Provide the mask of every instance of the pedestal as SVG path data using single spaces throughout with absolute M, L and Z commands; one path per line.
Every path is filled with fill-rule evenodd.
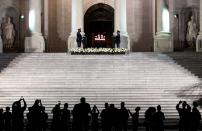
M 154 52 L 173 52 L 173 45 L 171 33 L 163 32 L 159 32 L 154 38 Z
M 0 53 L 3 53 L 3 42 L 1 36 L 0 39 Z
M 71 49 L 78 48 L 76 40 L 77 38 L 77 32 L 72 32 L 67 41 L 69 42 L 67 42 L 68 50 L 69 52 Z M 85 33 L 83 32 L 81 32 L 82 37 L 85 36 Z M 83 48 L 83 43 L 81 43 L 81 48 Z
M 69 51 L 74 48 L 77 48 L 77 44 L 76 39 L 77 38 L 76 35 L 70 35 L 68 39 L 68 51 Z
M 130 52 L 130 40 L 129 36 L 127 32 L 123 33 L 125 32 L 121 32 L 120 35 L 120 48 L 124 48 L 129 50 Z M 114 38 L 117 34 L 117 32 L 114 32 L 113 35 Z
M 39 35 L 34 35 L 30 37 L 26 37 L 25 40 L 25 52 L 28 53 L 41 53 L 45 52 L 45 42 L 43 36 Z
M 197 38 L 196 43 L 196 52 L 202 52 L 202 32 L 200 32 Z
M 129 42 L 130 44 L 129 36 L 127 35 L 121 35 L 120 37 L 121 43 L 120 44 L 120 48 L 125 48 L 129 50 L 130 50 L 130 46 Z

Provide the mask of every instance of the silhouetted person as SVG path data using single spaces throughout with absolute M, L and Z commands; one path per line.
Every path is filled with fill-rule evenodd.
M 179 120 L 179 131 L 188 131 L 190 128 L 191 111 L 191 107 L 185 102 L 187 101 L 181 102 L 183 101 L 179 101 L 179 102 L 176 106 L 176 108 L 179 114 L 180 119 Z M 182 104 L 182 108 L 178 107 Z
M 12 106 L 12 121 L 13 119 L 12 123 L 12 127 L 14 131 L 22 131 L 24 127 L 24 111 L 25 111 L 27 106 L 26 102 L 23 97 L 19 100 L 14 102 Z M 24 106 L 21 106 L 21 101 L 23 102 Z
M 12 117 L 12 113 L 10 111 L 10 107 L 6 107 L 6 112 L 4 114 L 4 127 L 5 131 L 11 131 L 11 127 Z
M 101 117 L 102 127 L 102 131 L 109 131 L 110 130 L 110 126 L 109 122 L 110 124 L 109 117 L 109 104 L 107 103 L 105 103 L 105 109 L 103 109 L 100 115 Z
M 152 113 L 150 125 L 150 130 L 152 131 L 156 131 L 156 125 L 157 125 L 155 120 L 156 108 L 154 107 L 152 107 Z
M 26 127 L 27 131 L 32 131 L 33 129 L 33 114 L 32 107 L 28 107 L 28 111 L 29 111 L 27 114 L 27 126 Z
M 159 104 L 157 107 L 157 111 L 153 116 L 153 120 L 152 120 L 154 125 L 153 126 L 153 131 L 164 131 L 164 122 L 165 118 L 164 114 L 161 110 L 161 106 Z
M 122 131 L 122 130 L 127 131 L 127 127 L 129 115 L 128 111 L 125 106 L 125 103 L 123 102 L 121 102 L 121 108 L 119 110 L 119 115 L 118 113 L 119 117 L 119 130 Z
M 52 125 L 51 129 L 52 127 L 52 131 L 59 131 L 61 126 L 61 114 L 60 105 L 60 101 L 59 103 L 55 105 L 55 106 L 52 110 L 53 116 L 52 123 L 51 127 Z
M 48 115 L 45 111 L 45 107 L 43 105 L 42 109 L 41 114 L 40 126 L 41 124 L 41 131 L 46 131 L 47 125 Z
M 74 131 L 78 131 L 82 130 L 80 128 L 82 127 L 79 127 L 80 122 L 79 124 L 80 121 L 78 120 L 80 119 L 79 116 L 79 112 L 78 105 L 79 104 L 74 105 L 74 107 L 72 111 L 73 118 L 72 125 L 72 130 Z
M 0 112 L 0 131 L 3 131 L 4 126 L 4 122 L 3 109 L 1 107 Z
M 109 118 L 110 130 L 118 130 L 118 125 L 119 127 L 118 123 L 119 125 L 119 111 L 117 108 L 116 109 L 114 104 L 110 104 L 109 113 Z
M 135 113 L 131 113 L 130 110 L 128 110 L 132 118 L 133 130 L 134 131 L 138 131 L 139 123 L 139 111 L 142 109 L 140 107 L 136 107 L 135 110 L 136 112 Z
M 153 107 L 150 107 L 146 110 L 145 115 L 145 120 L 144 124 L 146 128 L 146 131 L 152 131 L 153 125 L 153 121 L 152 123 L 153 116 L 156 111 L 157 110 Z
M 81 46 L 82 40 L 81 29 L 78 29 L 77 36 L 76 40 L 78 48 L 82 47 Z
M 80 130 L 88 131 L 89 127 L 89 122 L 90 120 L 91 110 L 90 106 L 87 102 L 86 104 L 86 100 L 83 96 L 80 100 L 80 103 L 75 105 L 74 110 L 73 108 L 74 117 L 78 117 L 79 118 L 74 118 L 78 121 L 76 122 L 77 126 L 77 130 L 81 131 Z M 76 116 L 75 114 L 76 112 Z
M 192 131 L 197 131 L 198 130 L 200 125 L 201 115 L 198 109 L 197 110 L 198 104 L 197 102 L 193 102 L 192 116 L 191 123 L 192 127 Z
M 61 111 L 61 123 L 62 131 L 66 131 L 70 130 L 70 114 L 71 114 L 69 109 L 68 108 L 68 103 L 66 103 L 65 102 L 64 107 Z
M 118 29 L 117 34 L 115 37 L 115 48 L 117 44 L 117 48 L 120 48 L 120 31 Z
M 32 126 L 33 131 L 40 131 L 41 129 L 41 123 L 40 122 L 42 109 L 42 105 L 41 100 L 37 100 L 39 99 L 35 100 L 34 105 L 32 107 L 32 116 L 33 114 L 32 119 L 32 123 L 33 121 Z
M 99 111 L 96 105 L 95 104 L 92 110 L 92 131 L 98 131 L 99 127 L 98 121 Z

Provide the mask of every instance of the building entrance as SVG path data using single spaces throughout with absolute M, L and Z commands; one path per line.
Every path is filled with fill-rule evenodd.
M 84 19 L 84 31 L 86 35 L 87 39 L 87 43 L 86 47 L 108 48 L 112 48 L 113 46 L 113 38 L 112 38 L 114 30 L 114 8 L 106 4 L 102 4 L 100 3 L 90 7 L 85 14 Z

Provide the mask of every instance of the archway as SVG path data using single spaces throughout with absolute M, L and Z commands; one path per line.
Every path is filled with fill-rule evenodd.
M 113 47 L 112 44 L 112 37 L 114 30 L 114 8 L 109 5 L 101 3 L 97 4 L 96 4 L 90 7 L 85 14 L 84 19 L 84 31 L 86 35 L 87 39 L 87 43 L 86 47 L 102 47 L 109 48 Z

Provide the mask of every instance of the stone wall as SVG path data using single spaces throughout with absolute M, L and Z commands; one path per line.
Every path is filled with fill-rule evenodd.
M 67 51 L 67 40 L 71 32 L 71 1 L 69 0 L 54 0 L 48 2 L 49 8 L 48 7 L 49 13 L 48 11 L 49 16 L 48 21 L 48 38 L 46 42 L 47 44 L 46 50 L 49 52 L 63 52 Z
M 154 0 L 128 0 L 127 3 L 127 13 L 128 21 L 127 19 L 128 25 L 128 31 L 130 38 L 131 43 L 131 47 L 132 51 L 153 51 L 153 30 L 152 5 L 152 1 Z
M 19 9 L 19 0 L 1 0 L 0 3 L 0 18 L 4 17 L 6 14 L 6 12 L 5 12 L 7 8 L 14 7 L 12 8 Z M 0 21 L 2 20 L 1 18 Z
M 111 6 L 114 8 L 114 0 L 84 0 L 84 13 L 92 6 L 99 3 L 103 3 Z

